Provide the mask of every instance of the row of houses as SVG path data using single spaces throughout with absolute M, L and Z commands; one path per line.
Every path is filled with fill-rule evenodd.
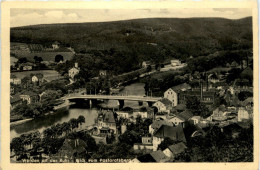
M 43 74 L 39 73 L 34 75 L 33 73 L 30 77 L 30 81 L 33 83 L 43 83 L 44 79 L 44 78 Z M 21 82 L 21 78 L 16 77 L 15 75 L 11 75 L 10 82 L 12 84 L 16 85 L 20 85 L 22 81 Z

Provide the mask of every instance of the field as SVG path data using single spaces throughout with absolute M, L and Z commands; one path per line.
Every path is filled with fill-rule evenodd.
M 41 70 L 39 71 L 33 71 L 17 72 L 11 73 L 11 75 L 15 75 L 17 77 L 22 79 L 23 78 L 26 76 L 30 76 L 28 75 L 33 74 L 42 73 L 43 74 L 45 79 L 49 81 L 55 80 L 56 79 L 61 78 L 61 77 L 57 71 L 53 70 Z

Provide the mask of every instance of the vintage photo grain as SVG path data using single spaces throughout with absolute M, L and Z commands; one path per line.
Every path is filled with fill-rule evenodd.
M 10 66 L 10 114 L 10 152 L 10 164 L 24 164 L 69 163 L 183 163 L 226 163 L 230 162 L 243 163 L 254 163 L 254 114 L 254 99 L 255 95 L 254 84 L 254 73 L 253 22 L 252 8 L 195 8 L 123 9 L 29 8 L 10 8 Z

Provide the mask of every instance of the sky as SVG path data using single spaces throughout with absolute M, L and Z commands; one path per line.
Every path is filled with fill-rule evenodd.
M 145 18 L 179 18 L 202 17 L 218 17 L 232 19 L 238 19 L 250 16 L 252 16 L 252 12 L 251 9 L 243 8 L 208 8 L 204 9 L 178 8 L 172 8 L 170 9 L 11 9 L 10 20 L 10 26 L 13 27 L 32 25 L 42 24 L 61 23 L 71 23 L 94 22 L 102 22 L 124 20 L 130 19 Z

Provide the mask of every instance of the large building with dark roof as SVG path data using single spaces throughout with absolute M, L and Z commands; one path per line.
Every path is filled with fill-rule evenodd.
M 163 125 L 154 133 L 153 138 L 153 149 L 155 152 L 158 148 L 158 145 L 167 137 L 174 141 L 181 141 L 186 143 L 186 140 L 185 135 L 183 129 L 184 128 L 180 125 L 174 127 L 170 126 Z

